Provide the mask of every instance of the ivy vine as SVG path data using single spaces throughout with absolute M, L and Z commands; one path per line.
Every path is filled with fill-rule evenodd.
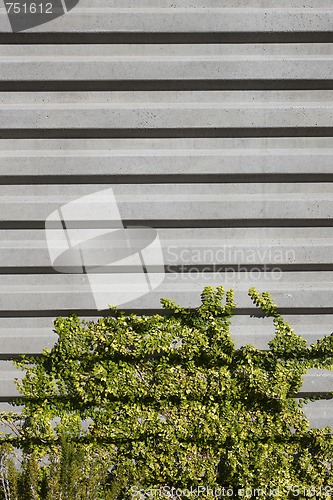
M 331 428 L 311 429 L 302 409 L 308 400 L 295 398 L 302 385 L 302 377 L 311 367 L 332 369 L 333 335 L 328 335 L 309 346 L 283 318 L 269 293 L 250 288 L 249 294 L 254 303 L 275 323 L 275 335 L 266 351 L 248 345 L 236 349 L 230 333 L 231 320 L 236 308 L 233 291 L 206 287 L 201 294 L 202 304 L 194 310 L 185 309 L 168 299 L 161 299 L 166 314 L 145 315 L 127 314 L 111 307 L 111 316 L 101 318 L 94 322 L 83 321 L 74 315 L 54 321 L 58 339 L 55 346 L 38 357 L 24 357 L 15 364 L 26 371 L 19 388 L 24 398 L 20 402 L 24 407 L 22 413 L 3 413 L 0 418 L 15 431 L 2 436 L 2 446 L 20 447 L 25 454 L 34 454 L 37 461 L 58 452 L 65 437 L 86 453 L 108 457 L 108 472 L 104 471 L 106 484 L 114 496 L 98 497 L 123 499 L 140 498 L 198 498 L 207 499 L 227 497 L 240 498 L 330 498 L 333 490 L 332 458 L 333 442 Z M 72 492 L 66 498 L 80 498 Z M 332 398 L 332 393 L 320 397 Z

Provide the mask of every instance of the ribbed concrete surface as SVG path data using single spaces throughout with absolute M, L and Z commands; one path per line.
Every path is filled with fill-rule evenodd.
M 83 196 L 112 187 L 116 196 L 121 217 L 127 221 L 170 221 L 175 225 L 180 220 L 185 222 L 193 220 L 214 221 L 217 226 L 223 221 L 247 220 L 251 219 L 278 220 L 285 221 L 289 219 L 331 219 L 333 211 L 333 183 L 283 184 L 250 183 L 244 184 L 179 184 L 175 185 L 161 184 L 149 184 L 145 185 L 131 184 L 125 185 L 119 184 L 114 186 L 97 184 L 93 185 L 46 185 L 8 186 L 0 185 L 0 216 L 2 221 L 44 221 L 50 213 L 62 205 Z
M 84 180 L 88 176 L 92 178 L 101 176 L 108 177 L 118 183 L 120 178 L 127 178 L 129 182 L 147 181 L 148 176 L 162 179 L 166 176 L 181 176 L 191 182 L 195 182 L 200 175 L 200 182 L 207 182 L 207 176 L 215 176 L 215 180 L 237 176 L 237 182 L 251 181 L 251 176 L 266 175 L 269 181 L 272 175 L 287 179 L 289 175 L 298 176 L 298 180 L 303 180 L 305 175 L 313 175 L 312 180 L 318 181 L 320 175 L 327 174 L 332 176 L 333 152 L 333 139 L 329 137 L 282 137 L 280 138 L 224 138 L 204 139 L 200 138 L 174 139 L 78 139 L 74 140 L 68 139 L 4 139 L 0 141 L 0 179 L 17 176 L 22 177 L 23 183 L 31 183 L 30 176 L 38 176 L 41 183 L 48 179 L 54 183 L 54 176 L 58 176 L 65 184 L 69 176 Z M 169 181 L 174 182 L 174 177 L 169 177 Z
M 280 272 L 278 266 L 272 270 L 266 270 L 262 271 L 254 266 L 251 272 L 245 272 L 241 269 L 212 272 L 206 272 L 194 267 L 182 272 L 171 271 L 166 276 L 162 285 L 145 296 L 126 303 L 126 309 L 155 310 L 160 308 L 160 298 L 164 297 L 171 298 L 186 307 L 197 307 L 200 303 L 200 293 L 204 286 L 215 286 L 224 285 L 237 291 L 236 299 L 240 310 L 248 310 L 252 313 L 256 311 L 246 292 L 252 286 L 256 286 L 259 290 L 272 292 L 274 299 L 283 310 L 306 310 L 314 312 L 322 309 L 322 313 L 333 312 L 332 304 L 333 300 L 333 271 L 319 273 L 315 271 Z M 13 314 L 19 311 L 41 313 L 46 313 L 53 309 L 70 313 L 76 310 L 96 310 L 87 275 L 83 274 L 30 274 L 18 275 L 1 275 L 0 294 L 0 310 L 3 314 L 7 312 Z M 121 284 L 121 278 L 114 273 L 113 279 L 116 291 Z
M 86 274 L 56 274 L 49 259 L 44 230 L 45 219 L 62 205 L 81 196 L 111 187 L 114 191 L 122 219 L 129 224 L 154 226 L 158 231 L 165 261 L 166 278 L 161 286 L 150 293 L 123 306 L 143 313 L 160 310 L 160 297 L 168 297 L 190 308 L 200 304 L 200 293 L 205 284 L 235 289 L 240 314 L 233 321 L 231 330 L 237 346 L 250 343 L 264 350 L 275 334 L 271 321 L 258 316 L 246 292 L 252 286 L 271 292 L 291 325 L 311 343 L 333 331 L 333 276 L 332 257 L 333 235 L 333 119 L 333 49 L 332 38 L 333 16 L 331 0 L 252 0 L 214 0 L 172 1 L 156 0 L 80 0 L 79 5 L 60 18 L 20 34 L 13 34 L 3 6 L 0 10 L 0 401 L 17 395 L 14 380 L 18 375 L 8 358 L 24 353 L 37 354 L 57 341 L 52 322 L 57 315 L 75 311 L 82 317 L 97 318 L 101 313 L 96 309 Z M 301 394 L 308 395 L 333 390 L 332 373 L 314 371 L 305 376 Z M 317 402 L 306 410 L 312 426 L 332 425 L 332 400 Z
M 177 229 L 171 228 L 160 228 L 158 232 L 164 255 L 164 261 L 167 266 L 196 265 L 216 265 L 223 266 L 242 264 L 246 265 L 250 259 L 252 264 L 261 265 L 283 265 L 291 268 L 308 267 L 319 265 L 330 265 L 333 249 L 333 227 L 308 227 L 298 228 L 282 227 L 260 228 L 212 228 L 202 227 Z M 45 233 L 43 230 L 23 230 L 18 231 L 0 230 L 0 268 L 6 268 L 7 272 L 27 272 L 31 269 L 51 268 Z
M 286 79 L 299 80 L 305 79 L 316 80 L 330 80 L 333 76 L 333 44 L 287 44 L 280 46 L 275 44 L 225 45 L 212 44 L 206 45 L 94 45 L 90 46 L 46 45 L 41 47 L 34 45 L 0 47 L 0 81 L 36 81 L 36 74 L 40 80 L 114 80 L 243 80 L 282 80 Z
M 296 0 L 289 2 L 282 0 L 273 0 L 263 3 L 259 0 L 251 3 L 251 7 L 246 0 L 237 1 L 217 0 L 208 4 L 204 0 L 190 1 L 167 2 L 148 0 L 139 1 L 121 0 L 80 0 L 80 4 L 69 13 L 49 23 L 33 28 L 33 32 L 121 32 L 151 32 L 160 33 L 173 32 L 177 33 L 196 32 L 208 33 L 223 32 L 268 32 L 272 31 L 295 32 L 332 31 L 333 14 L 329 0 L 319 1 L 306 1 Z M 4 8 L 1 8 L 0 30 L 7 33 L 10 29 Z
M 331 127 L 333 120 L 333 91 L 315 91 L 277 91 L 253 92 L 249 91 L 171 92 L 70 92 L 65 94 L 52 92 L 39 92 L 19 93 L 0 92 L 0 130 L 16 129 L 61 129 L 75 129 L 89 131 L 89 129 L 155 129 L 169 129 L 264 128 Z

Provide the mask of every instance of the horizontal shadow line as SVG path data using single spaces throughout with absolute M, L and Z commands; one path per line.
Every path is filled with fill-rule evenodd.
M 0 356 L 0 361 L 6 361 L 19 360 L 23 358 L 21 357 L 26 355 L 27 354 L 22 352 L 20 353 L 11 353 L 5 354 L 1 353 Z M 40 352 L 36 352 L 38 353 L 29 353 L 28 356 L 32 356 L 37 358 L 41 358 L 42 357 L 42 353 Z M 1 402 L 1 398 L 0 396 L 0 400 Z
M 319 401 L 327 400 L 332 399 L 332 395 L 330 398 L 328 393 L 327 390 L 323 390 L 323 391 L 303 392 L 302 391 L 298 392 L 295 396 L 292 397 L 299 398 L 309 398 L 317 396 L 322 396 L 322 397 Z
M 294 79 L 275 80 L 265 79 L 257 80 L 259 79 L 215 80 L 209 79 L 191 80 L 185 79 L 183 80 L 120 80 L 116 81 L 112 80 L 91 80 L 27 81 L 0 81 L 0 91 L 11 92 L 26 92 L 49 91 L 53 92 L 62 91 L 178 91 L 186 90 L 193 91 L 226 90 L 230 91 L 273 90 L 333 90 L 333 80 L 309 79 L 298 80 Z
M 36 317 L 55 318 L 60 317 L 58 316 L 66 317 L 72 314 L 76 314 L 78 316 L 88 316 L 96 319 L 103 317 L 113 316 L 110 310 L 102 310 L 98 311 L 95 309 L 71 309 L 39 310 L 24 310 L 0 311 L 0 318 L 32 318 Z M 170 315 L 169 311 L 165 311 L 164 309 L 135 309 L 131 308 L 129 311 L 133 312 L 134 314 L 149 315 L 159 314 L 164 315 Z M 126 308 L 121 307 L 118 309 L 126 311 Z
M 226 272 L 241 273 L 244 271 L 251 272 L 268 272 L 272 271 L 295 272 L 333 271 L 333 263 L 318 264 L 314 263 L 306 264 L 299 264 L 261 263 L 263 262 L 249 264 L 240 262 L 237 264 L 216 263 L 212 264 L 198 264 L 194 262 L 193 264 L 173 265 L 166 264 L 164 270 L 166 274 L 185 274 L 193 272 L 204 273 L 221 273 Z M 82 267 L 69 266 L 68 270 L 64 266 L 61 272 L 56 270 L 50 266 L 34 266 L 28 267 L 23 265 L 12 267 L 0 267 L 0 275 L 19 275 L 34 274 L 38 275 L 73 274 L 82 274 Z M 114 266 L 110 265 L 91 272 L 105 274 L 137 273 L 142 274 L 142 267 L 136 266 Z M 161 273 L 161 266 L 149 266 L 149 272 L 154 273 Z
M 278 312 L 283 315 L 333 315 L 333 307 L 312 307 L 292 307 L 288 308 L 278 307 Z M 251 308 L 241 308 L 240 309 L 238 305 L 235 311 L 235 316 L 250 316 L 254 318 L 263 318 L 266 316 L 260 310 L 256 309 L 255 311 Z M 228 288 L 228 285 L 223 285 L 227 288 Z
M 0 139 L 23 139 L 48 138 L 52 139 L 63 138 L 81 139 L 98 138 L 218 138 L 265 137 L 333 137 L 333 127 L 279 127 L 259 128 L 255 127 L 233 128 L 215 128 L 172 128 L 120 129 L 73 128 L 67 129 L 63 128 L 51 129 L 2 129 L 0 132 Z
M 256 219 L 246 220 L 248 219 L 230 220 L 181 220 L 177 221 L 171 220 L 159 220 L 139 221 L 123 220 L 125 226 L 142 226 L 146 225 L 156 228 L 180 228 L 207 227 L 211 228 L 220 227 L 298 227 L 329 227 L 333 226 L 333 218 L 331 219 Z
M 28 318 L 35 317 L 56 318 L 60 316 L 65 317 L 75 313 L 78 316 L 95 318 L 113 316 L 110 310 L 104 310 L 98 311 L 95 309 L 78 309 L 72 308 L 74 309 L 35 310 L 22 310 L 0 311 L 0 318 Z M 283 308 L 278 307 L 278 311 L 283 315 L 333 315 L 333 307 L 327 307 Z M 161 308 L 142 309 L 133 308 L 119 307 L 118 310 L 139 315 L 152 315 L 159 314 L 165 316 L 169 316 L 171 312 Z M 235 311 L 235 316 L 249 316 L 259 318 L 263 318 L 265 315 L 254 306 L 251 308 L 241 308 L 238 306 Z M 231 287 L 221 281 L 221 285 L 228 289 Z M 188 308 L 189 312 L 193 310 L 193 308 Z
M 249 173 L 245 174 L 204 173 L 200 174 L 192 173 L 176 173 L 172 174 L 156 174 L 152 175 L 139 174 L 135 175 L 100 174 L 55 175 L 51 174 L 31 175 L 0 175 L 0 185 L 15 185 L 20 184 L 24 185 L 47 184 L 122 184 L 175 184 L 180 183 L 191 184 L 218 183 L 222 184 L 235 183 L 300 183 L 312 183 L 333 182 L 333 173 L 320 173 L 270 174 L 253 174 Z
M 238 44 L 261 43 L 274 43 L 278 44 L 295 43 L 326 43 L 333 42 L 333 31 L 319 31 L 307 32 L 298 31 L 252 32 L 209 32 L 205 33 L 201 32 L 170 32 L 166 33 L 142 32 L 100 32 L 86 33 L 82 32 L 60 33 L 56 32 L 42 33 L 15 33 L 9 32 L 0 34 L 0 44 L 196 44 L 223 43 Z
M 202 220 L 198 219 L 186 220 L 123 220 L 124 227 L 130 227 L 147 226 L 155 228 L 172 228 L 176 229 L 181 228 L 220 228 L 265 227 L 333 227 L 333 219 L 315 219 L 259 219 L 217 220 Z M 8 229 L 17 230 L 27 230 L 32 229 L 41 230 L 45 229 L 45 220 L 23 221 L 11 220 L 13 221 L 0 221 L 0 230 Z M 97 229 L 113 227 L 110 221 L 95 221 L 91 220 L 89 223 L 89 228 Z M 86 221 L 71 221 L 67 220 L 66 223 L 71 225 L 70 227 L 74 229 L 87 228 Z M 50 229 L 52 228 L 50 223 Z

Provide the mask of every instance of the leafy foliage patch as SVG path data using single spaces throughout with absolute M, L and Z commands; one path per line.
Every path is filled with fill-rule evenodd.
M 23 495 L 3 498 L 45 499 L 131 499 L 137 490 L 156 492 L 154 498 L 167 498 L 163 492 L 176 488 L 189 491 L 174 498 L 198 498 L 191 488 L 204 485 L 208 488 L 202 499 L 216 498 L 208 489 L 231 488 L 235 498 L 244 498 L 243 489 L 249 492 L 247 498 L 256 496 L 252 491 L 262 489 L 262 498 L 269 498 L 267 487 L 276 492 L 275 498 L 295 498 L 295 487 L 299 498 L 320 498 L 327 499 L 333 486 L 332 467 L 333 445 L 331 429 L 311 429 L 302 409 L 306 401 L 294 399 L 302 384 L 302 376 L 311 368 L 332 368 L 333 336 L 326 336 L 310 346 L 284 320 L 269 294 L 250 289 L 249 294 L 256 305 L 273 320 L 276 332 L 266 352 L 249 345 L 236 349 L 230 333 L 230 326 L 235 307 L 233 292 L 207 286 L 202 293 L 202 305 L 194 310 L 185 309 L 165 298 L 161 301 L 167 315 L 129 315 L 112 308 L 112 315 L 93 322 L 82 321 L 74 315 L 54 321 L 58 339 L 53 349 L 36 358 L 25 357 L 16 364 L 27 371 L 19 387 L 24 397 L 22 414 L 1 414 L 2 420 L 16 432 L 2 436 L 2 485 L 26 481 L 34 483 Z M 9 462 L 10 447 L 22 448 L 29 473 L 19 473 L 15 480 L 7 479 L 15 475 Z

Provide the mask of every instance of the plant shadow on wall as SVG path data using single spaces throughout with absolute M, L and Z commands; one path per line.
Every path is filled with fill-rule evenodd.
M 297 401 L 295 397 L 302 384 L 302 375 L 311 367 L 332 369 L 333 336 L 326 336 L 310 346 L 284 321 L 270 295 L 252 289 L 248 292 L 254 303 L 275 322 L 276 333 L 266 352 L 249 345 L 236 350 L 229 330 L 235 307 L 233 292 L 207 287 L 203 290 L 201 306 L 194 310 L 184 309 L 166 298 L 161 301 L 168 314 L 147 316 L 129 315 L 112 308 L 112 316 L 93 322 L 80 321 L 75 315 L 55 320 L 55 328 L 59 337 L 55 347 L 38 358 L 25 358 L 16 363 L 27 372 L 19 387 L 24 397 L 22 414 L 2 413 L 2 421 L 14 430 L 2 437 L 1 477 L 6 499 L 73 499 L 200 498 L 328 498 L 333 485 L 332 470 L 333 443 L 331 429 L 311 429 L 302 409 L 307 400 Z M 10 458 L 12 447 L 23 450 L 23 471 L 17 472 Z M 91 423 L 82 427 L 82 420 Z

